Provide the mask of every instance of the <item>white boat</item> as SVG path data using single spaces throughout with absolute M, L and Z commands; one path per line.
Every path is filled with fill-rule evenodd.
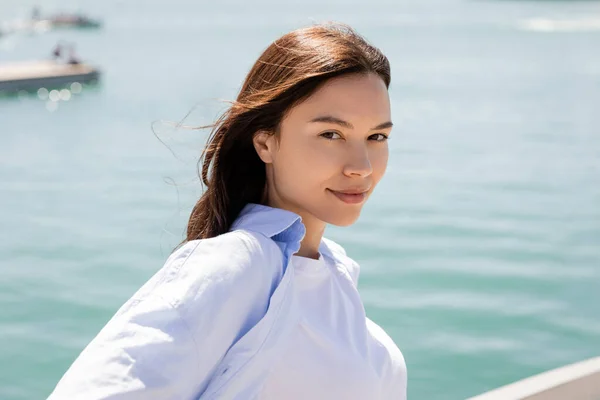
M 474 397 L 467 400 L 600 400 L 600 356 L 539 374 Z
M 54 61 L 42 61 L 19 62 L 4 64 L 0 64 L 0 93 L 9 93 L 21 91 L 36 91 L 40 88 L 58 88 L 76 82 L 81 84 L 92 83 L 99 80 L 100 73 L 98 69 L 90 65 L 82 63 L 75 64 L 61 63 Z

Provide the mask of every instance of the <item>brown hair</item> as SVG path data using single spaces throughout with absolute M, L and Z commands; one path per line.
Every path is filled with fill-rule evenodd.
M 253 145 L 253 136 L 260 131 L 278 134 L 280 124 L 285 114 L 290 108 L 309 97 L 318 87 L 331 78 L 350 73 L 374 73 L 380 76 L 388 88 L 390 83 L 390 67 L 388 59 L 379 50 L 368 43 L 349 26 L 341 24 L 326 24 L 307 27 L 290 32 L 275 41 L 264 51 L 248 73 L 236 100 L 215 122 L 199 162 L 202 166 L 201 178 L 207 188 L 192 210 L 188 224 L 186 241 L 213 237 L 227 232 L 245 205 L 249 203 L 261 203 L 266 185 L 266 170 Z

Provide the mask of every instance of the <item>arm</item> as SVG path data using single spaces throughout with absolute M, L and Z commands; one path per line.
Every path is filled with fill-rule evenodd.
M 274 280 L 279 279 L 277 261 L 264 253 L 260 245 L 243 234 L 231 233 L 185 246 L 169 258 L 164 267 L 125 304 L 81 354 L 58 384 L 49 400 L 87 400 L 188 399 L 197 398 L 206 388 L 217 366 L 230 347 L 253 326 L 257 323 L 267 309 Z
M 70 399 L 75 400 L 116 399 L 190 399 L 197 388 L 193 383 L 202 381 L 196 378 L 199 372 L 200 360 L 191 334 L 185 322 L 171 305 L 159 297 L 147 297 L 142 300 L 131 300 L 124 311 L 116 315 L 84 350 L 58 384 L 48 400 Z

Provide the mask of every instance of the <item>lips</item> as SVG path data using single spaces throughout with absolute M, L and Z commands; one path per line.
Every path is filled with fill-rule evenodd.
M 349 190 L 339 191 L 327 189 L 339 199 L 345 203 L 350 204 L 358 204 L 363 202 L 366 200 L 368 189 L 353 189 Z

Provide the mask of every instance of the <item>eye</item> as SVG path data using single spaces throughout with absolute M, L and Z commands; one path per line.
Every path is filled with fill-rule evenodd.
M 340 134 L 334 131 L 327 131 L 322 133 L 318 136 L 324 137 L 326 139 L 330 140 L 334 140 L 341 139 L 342 138 Z
M 383 141 L 388 140 L 388 136 L 384 134 L 380 133 L 379 133 L 377 134 L 376 134 L 369 136 L 369 140 L 372 140 L 380 142 Z

